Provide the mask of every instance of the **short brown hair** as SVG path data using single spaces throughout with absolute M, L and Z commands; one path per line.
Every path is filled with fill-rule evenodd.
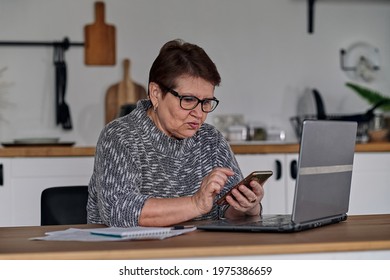
M 152 65 L 149 74 L 149 83 L 153 82 L 162 86 L 170 88 L 175 88 L 176 79 L 181 76 L 186 75 L 193 77 L 199 77 L 209 82 L 215 86 L 219 86 L 221 79 L 215 64 L 201 47 L 184 41 L 180 39 L 175 39 L 164 44 Z

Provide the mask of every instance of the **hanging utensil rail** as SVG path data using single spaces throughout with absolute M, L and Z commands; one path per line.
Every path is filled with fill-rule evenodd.
M 70 46 L 84 46 L 84 43 L 76 42 L 70 42 L 66 36 L 62 41 L 46 42 L 42 41 L 40 42 L 18 41 L 0 41 L 0 45 L 13 46 L 49 46 L 54 48 L 53 63 L 55 67 L 55 90 L 56 98 L 55 96 L 56 114 L 56 123 L 57 125 L 61 124 L 63 129 L 68 130 L 72 130 L 72 124 L 69 105 L 65 101 L 65 95 L 67 79 L 67 68 L 65 60 L 65 51 L 69 49 Z
M 55 41 L 51 42 L 45 41 L 0 41 L 0 46 L 54 46 L 61 46 L 65 48 L 66 49 L 70 47 L 71 46 L 84 46 L 84 42 L 70 42 L 68 38 L 66 36 L 63 41 Z

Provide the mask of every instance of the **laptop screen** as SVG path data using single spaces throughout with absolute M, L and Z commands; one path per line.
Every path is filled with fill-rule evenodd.
M 356 139 L 357 123 L 353 122 L 335 121 L 305 120 L 303 126 L 299 155 L 298 172 L 296 184 L 293 208 L 292 219 L 296 223 L 300 223 L 315 220 L 319 218 L 337 216 L 335 215 L 344 214 L 348 212 L 353 163 Z

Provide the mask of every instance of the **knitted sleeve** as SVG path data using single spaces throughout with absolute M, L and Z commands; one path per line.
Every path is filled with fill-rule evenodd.
M 128 143 L 135 139 L 122 140 L 117 134 L 111 134 L 109 129 L 102 132 L 98 142 L 95 158 L 95 164 L 93 176 L 90 182 L 90 190 L 95 192 L 95 194 L 91 193 L 91 197 L 96 197 L 95 205 L 99 212 L 94 214 L 92 210 L 94 208 L 91 200 L 90 205 L 91 213 L 88 213 L 90 222 L 98 221 L 109 226 L 127 227 L 138 225 L 139 216 L 142 208 L 146 200 L 150 196 L 141 194 L 137 186 L 140 185 L 141 176 L 136 163 L 137 159 L 135 159 Z M 96 216 L 100 216 L 100 220 Z

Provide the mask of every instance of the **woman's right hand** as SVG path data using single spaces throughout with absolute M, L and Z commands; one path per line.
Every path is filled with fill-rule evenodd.
M 217 167 L 210 172 L 207 176 L 202 179 L 201 185 L 199 189 L 192 198 L 193 205 L 199 210 L 199 216 L 208 213 L 212 209 L 214 202 L 214 198 L 220 193 L 222 189 L 225 185 L 228 179 L 228 177 L 234 175 L 234 171 L 228 168 Z

